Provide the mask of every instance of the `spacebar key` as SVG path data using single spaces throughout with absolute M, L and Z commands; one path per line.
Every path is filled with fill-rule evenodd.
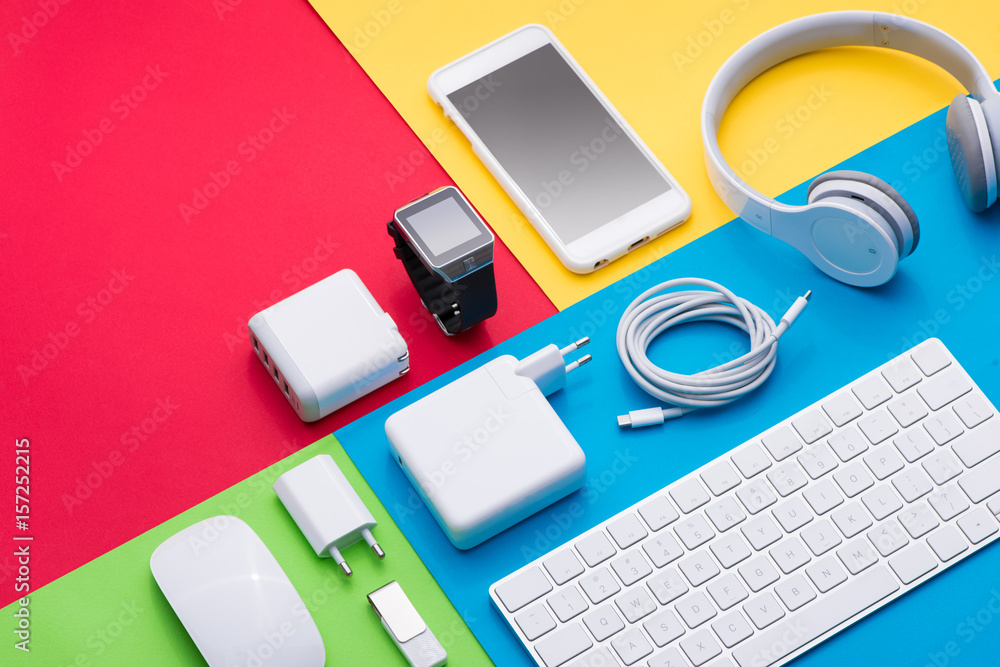
M 854 579 L 848 584 L 825 596 L 815 604 L 791 615 L 790 619 L 777 624 L 758 634 L 750 641 L 738 648 L 732 655 L 741 667 L 767 667 L 853 617 L 897 590 L 899 586 L 898 581 L 885 566 L 879 566 Z

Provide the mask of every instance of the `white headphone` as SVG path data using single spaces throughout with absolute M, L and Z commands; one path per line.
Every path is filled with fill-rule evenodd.
M 1000 165 L 1000 94 L 984 68 L 971 52 L 948 34 L 923 22 L 897 15 L 864 11 L 839 11 L 804 17 L 773 28 L 745 44 L 726 61 L 708 87 L 702 110 L 702 130 L 709 179 L 726 205 L 751 225 L 799 250 L 826 274 L 846 284 L 868 287 L 883 284 L 893 277 L 899 260 L 913 252 L 919 242 L 919 223 L 912 209 L 897 191 L 875 176 L 853 171 L 836 171 L 823 174 L 810 184 L 806 206 L 785 205 L 762 195 L 744 182 L 724 160 L 716 138 L 720 122 L 731 101 L 747 84 L 768 69 L 794 57 L 820 49 L 842 46 L 878 46 L 904 51 L 934 62 L 954 76 L 973 96 L 956 95 L 948 111 L 946 124 L 949 151 L 956 179 L 969 208 L 979 213 L 997 200 L 997 172 Z

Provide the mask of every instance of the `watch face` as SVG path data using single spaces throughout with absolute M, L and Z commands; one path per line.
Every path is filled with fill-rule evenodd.
M 443 274 L 450 279 L 454 279 L 479 267 L 492 260 L 493 235 L 468 202 L 455 187 L 449 186 L 396 210 L 395 218 L 401 230 L 431 269 Z

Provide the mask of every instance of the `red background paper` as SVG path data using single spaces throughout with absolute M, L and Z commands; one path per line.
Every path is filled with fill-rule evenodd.
M 0 235 L 3 260 L 2 407 L 0 544 L 10 545 L 13 534 L 33 535 L 32 590 L 60 576 L 555 312 L 553 307 L 498 238 L 495 254 L 500 306 L 495 318 L 462 336 L 446 338 L 421 307 L 392 251 L 384 226 L 397 205 L 451 181 L 306 1 L 226 4 L 202 0 L 162 4 L 62 4 L 47 18 L 37 1 L 16 0 L 0 8 L 0 68 L 5 82 L 0 97 L 0 184 L 3 206 Z M 245 322 L 258 310 L 346 266 L 355 270 L 410 343 L 411 373 L 314 425 L 302 424 L 249 349 Z M 26 533 L 14 528 L 14 447 L 19 438 L 30 438 L 30 520 Z M 15 599 L 13 550 L 3 546 L 0 557 L 0 606 Z

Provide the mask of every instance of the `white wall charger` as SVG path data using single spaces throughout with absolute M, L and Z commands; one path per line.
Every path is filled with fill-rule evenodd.
M 409 370 L 407 346 L 391 317 L 385 313 L 354 271 L 345 268 L 258 313 L 249 320 L 249 335 L 255 352 L 300 418 L 307 422 L 315 421 L 404 374 Z
M 567 365 L 564 356 L 590 341 L 586 338 L 561 349 L 551 344 L 521 361 L 510 355 L 501 356 L 391 415 L 384 425 L 389 445 L 399 464 L 453 544 L 460 549 L 470 549 L 575 490 L 584 483 L 585 454 L 545 397 L 566 385 L 566 374 L 590 360 L 589 354 Z

